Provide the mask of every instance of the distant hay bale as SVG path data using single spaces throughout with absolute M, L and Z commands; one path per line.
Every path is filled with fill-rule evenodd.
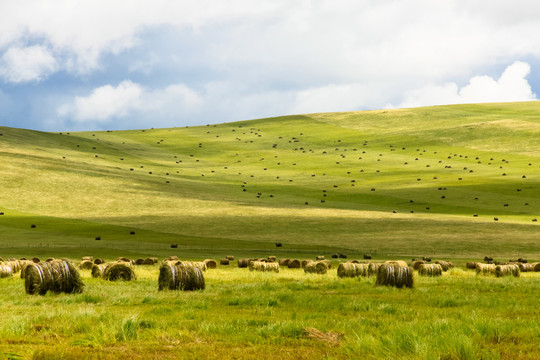
M 476 265 L 479 263 L 475 262 L 467 262 L 466 264 L 466 268 L 469 269 L 476 269 Z
M 452 262 L 445 261 L 439 260 L 434 263 L 437 264 L 441 265 L 443 271 L 445 272 L 453 268 L 454 266 Z
M 8 265 L 3 263 L 1 264 L 0 265 L 0 278 L 6 278 L 11 277 L 13 276 L 13 272 L 12 267 Z
M 363 259 L 368 260 L 372 259 L 372 255 L 370 254 L 364 254 L 363 257 Z
M 6 262 L 4 262 L 4 265 L 10 266 L 12 270 L 12 274 L 15 274 L 21 271 L 22 265 L 26 262 L 19 260 L 14 259 L 10 259 Z
M 220 265 L 229 265 L 230 263 L 231 262 L 227 259 L 220 259 Z
M 329 260 L 322 260 L 321 262 L 325 263 L 325 264 L 329 270 L 330 268 L 331 270 L 332 266 L 331 261 Z
M 339 258 L 339 254 L 335 253 L 330 256 L 333 258 Z
M 51 262 L 55 260 L 53 257 L 49 257 L 44 261 L 47 262 Z
M 279 273 L 279 269 L 280 269 L 279 263 L 273 262 L 267 263 L 269 262 L 251 261 L 249 264 L 249 270 L 252 271 L 256 271 L 269 272 L 271 271 Z
M 382 263 L 369 263 L 368 266 L 368 277 L 375 276 L 377 276 L 378 270 Z
M 314 261 L 309 259 L 306 259 L 302 260 L 301 264 L 301 268 L 305 268 L 305 266 L 309 263 L 313 262 Z
M 205 259 L 204 261 L 206 265 L 207 269 L 216 269 L 217 267 L 217 262 L 215 260 L 211 259 Z
M 207 269 L 206 263 L 204 261 L 196 262 L 190 262 L 184 261 L 181 263 L 192 266 L 197 268 L 203 272 L 205 272 Z
M 361 276 L 363 277 L 367 277 L 369 273 L 369 264 L 362 264 L 350 262 L 342 263 L 338 264 L 337 273 L 338 277 L 342 278 L 345 277 L 357 277 Z
M 403 267 L 407 267 L 408 265 L 405 261 L 399 260 L 388 260 L 390 261 L 386 261 L 385 264 L 393 264 L 398 265 Z
M 165 289 L 186 291 L 203 290 L 205 289 L 205 281 L 203 273 L 200 268 L 193 263 L 177 261 L 176 262 L 170 261 L 168 262 L 163 262 L 159 269 L 160 271 L 158 279 L 158 290 L 161 291 Z
M 32 261 L 35 263 L 40 263 L 40 259 L 36 257 L 35 257 L 31 259 L 33 260 Z
M 35 294 L 44 295 L 48 290 L 57 293 L 82 293 L 84 285 L 76 268 L 70 261 L 66 259 L 56 260 L 50 262 L 46 262 L 29 264 L 26 269 L 24 274 L 26 294 Z
M 414 270 L 419 270 L 419 268 L 422 264 L 426 264 L 427 263 L 423 260 L 414 260 L 416 261 L 412 261 L 411 266 L 413 269 Z
M 142 265 L 144 263 L 144 259 L 140 258 L 139 257 L 136 261 L 135 259 L 135 265 Z
M 493 261 L 493 258 L 488 256 L 485 256 L 484 259 L 485 262 Z
M 521 272 L 530 272 L 534 271 L 535 265 L 538 263 L 519 263 L 518 266 Z
M 229 261 L 233 261 L 234 260 L 234 256 L 230 255 L 229 255 L 224 258 L 228 259 Z
M 495 269 L 495 273 L 496 277 L 510 276 L 519 277 L 520 275 L 520 270 L 518 265 L 497 265 Z
M 277 242 L 275 243 L 276 247 L 282 247 L 282 243 L 281 242 Z
M 174 256 L 170 256 L 163 260 L 166 261 L 179 261 L 179 258 L 178 257 L 173 255 Z
M 539 263 L 535 263 L 534 270 L 536 272 L 540 272 L 540 261 Z
M 325 256 L 321 255 L 322 256 L 316 256 L 316 260 L 318 261 L 323 260 L 325 260 Z
M 249 265 L 250 259 L 245 258 L 241 258 L 240 260 L 239 258 L 237 264 L 239 268 L 247 268 Z
M 289 262 L 292 260 L 290 259 L 280 259 L 279 261 L 279 265 L 283 267 L 287 267 Z
M 93 256 L 83 256 L 82 259 L 83 261 L 86 260 L 93 262 L 94 258 L 93 260 Z
M 101 264 L 95 264 L 93 265 L 91 270 L 91 274 L 93 278 L 103 278 L 103 274 L 107 264 L 103 263 L 99 263 Z
M 94 264 L 98 265 L 101 264 L 105 263 L 105 260 L 101 258 L 97 258 L 94 260 Z
M 131 260 L 125 257 L 120 257 L 116 259 L 117 263 L 118 261 L 125 262 L 131 262 Z
M 270 256 L 266 259 L 271 262 L 275 262 L 277 259 L 277 257 L 275 256 Z
M 496 265 L 492 264 L 487 264 L 477 263 L 476 267 L 476 271 L 477 275 L 494 275 L 495 273 L 495 271 Z
M 150 258 L 146 258 L 142 263 L 142 265 L 151 265 L 153 266 L 156 262 L 157 261 L 154 261 L 158 259 Z
M 328 270 L 328 268 L 324 262 L 320 261 L 309 262 L 304 268 L 304 273 L 326 274 Z
M 339 258 L 343 258 L 343 259 L 347 258 L 347 255 L 343 253 L 339 253 L 338 256 Z
M 443 268 L 440 264 L 434 263 L 436 264 L 421 264 L 418 269 L 419 273 L 419 275 L 424 276 L 430 277 L 441 276 L 443 272 Z
M 94 265 L 92 261 L 88 260 L 83 260 L 79 265 L 79 269 L 84 270 L 91 270 L 93 265 Z
M 110 281 L 119 281 L 117 280 L 127 281 L 136 280 L 136 275 L 130 262 L 120 261 L 116 261 L 118 262 L 109 263 L 106 267 L 103 273 L 103 279 Z
M 291 260 L 290 262 L 289 260 L 287 267 L 290 268 L 301 268 L 301 264 L 299 260 Z
M 375 285 L 378 286 L 393 286 L 399 288 L 405 287 L 412 288 L 414 285 L 413 271 L 410 267 L 401 265 L 405 262 L 396 261 L 394 262 L 387 262 L 381 265 L 378 270 Z

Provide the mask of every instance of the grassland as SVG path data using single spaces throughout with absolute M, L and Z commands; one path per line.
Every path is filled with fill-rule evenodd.
M 540 132 L 540 105 L 536 102 L 449 106 L 413 109 L 291 116 L 197 127 L 103 132 L 47 133 L 11 128 L 0 128 L 0 212 L 0 253 L 4 256 L 28 256 L 39 253 L 45 256 L 130 256 L 171 255 L 170 244 L 179 244 L 177 255 L 192 258 L 223 256 L 233 250 L 239 256 L 256 256 L 271 253 L 305 256 L 343 251 L 353 255 L 370 252 L 379 258 L 430 255 L 443 258 L 476 259 L 483 256 L 540 258 L 539 223 L 532 221 L 540 215 L 540 145 L 537 140 Z M 275 249 L 274 242 L 285 243 L 282 249 Z

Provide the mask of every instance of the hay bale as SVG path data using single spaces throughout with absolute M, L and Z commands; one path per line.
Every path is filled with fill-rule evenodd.
M 91 270 L 93 265 L 94 265 L 92 261 L 88 260 L 83 260 L 79 265 L 79 269 L 84 270 Z
M 487 264 L 477 263 L 476 267 L 476 271 L 477 275 L 494 275 L 495 273 L 495 271 L 496 265 L 492 264 Z
M 230 263 L 228 259 L 221 259 L 220 261 L 220 265 L 229 265 L 229 263 Z
M 441 265 L 442 268 L 444 272 L 445 272 L 453 268 L 454 266 L 452 262 L 445 261 L 439 260 L 434 263 L 437 264 Z
M 290 268 L 301 268 L 301 262 L 298 260 L 290 260 L 288 263 L 287 267 Z
M 534 271 L 534 269 L 537 263 L 520 263 L 518 264 L 517 264 L 521 272 L 530 272 Z
M 192 266 L 197 268 L 203 272 L 205 272 L 207 269 L 206 263 L 204 261 L 198 262 L 191 262 L 183 261 L 182 263 Z
M 321 261 L 314 261 L 307 264 L 306 265 L 304 269 L 305 274 L 306 273 L 325 274 L 326 274 L 328 269 L 325 263 Z
M 441 276 L 443 271 L 443 267 L 439 264 L 435 263 L 436 264 L 425 264 L 425 263 L 420 265 L 418 269 L 419 273 L 419 275 L 424 276 L 433 277 L 437 276 Z
M 131 262 L 131 260 L 125 257 L 120 257 L 115 260 L 118 262 Z
M 378 270 L 382 263 L 369 263 L 368 266 L 368 277 L 375 276 L 377 276 Z
M 44 261 L 47 262 L 51 262 L 55 260 L 53 257 L 49 257 Z
M 35 257 L 31 259 L 33 260 L 32 261 L 35 263 L 40 263 L 40 259 L 36 257 Z
M 413 271 L 410 267 L 401 265 L 403 262 L 396 261 L 394 262 L 386 262 L 379 267 L 375 284 L 377 286 L 393 286 L 399 288 L 405 287 L 412 288 L 414 285 Z
M 107 266 L 107 264 L 106 263 L 103 263 L 99 264 L 95 264 L 93 265 L 91 270 L 91 274 L 93 278 L 103 278 L 103 274 L 105 269 Z
M 405 261 L 399 260 L 388 260 L 390 261 L 386 261 L 385 264 L 393 264 L 398 265 L 403 267 L 407 267 L 408 265 Z
M 485 256 L 484 259 L 485 262 L 488 262 L 493 261 L 493 258 L 488 256 Z
M 276 247 L 282 247 L 282 243 L 281 242 L 277 242 L 275 243 Z
M 321 255 L 322 256 L 316 256 L 316 261 L 318 261 L 325 260 L 325 256 Z
M 370 254 L 364 254 L 363 257 L 363 259 L 368 260 L 372 259 L 372 255 Z
M 0 265 L 0 278 L 6 278 L 11 277 L 13 276 L 13 272 L 12 267 L 6 264 L 2 263 Z
M 178 257 L 173 255 L 174 256 L 170 256 L 163 260 L 166 261 L 179 261 L 179 258 Z
M 229 255 L 224 258 L 228 259 L 229 261 L 233 261 L 234 260 L 234 256 L 230 255 Z
M 201 290 L 205 289 L 205 281 L 203 273 L 200 268 L 193 263 L 177 261 L 169 261 L 161 263 L 160 272 L 158 279 L 158 290 L 160 291 L 165 289 L 174 290 L 188 291 Z
M 206 265 L 207 269 L 216 269 L 217 267 L 217 262 L 215 260 L 211 259 L 205 259 L 204 261 Z
M 23 279 L 25 278 L 25 272 L 27 268 L 30 264 L 34 264 L 33 261 L 29 260 L 24 260 L 21 265 L 21 269 L 20 278 Z
M 146 258 L 142 263 L 142 265 L 148 265 L 146 266 L 150 265 L 152 266 L 157 262 L 154 260 L 158 260 L 155 258 Z
M 104 264 L 105 262 L 106 261 L 102 258 L 97 258 L 94 260 L 94 264 L 98 265 L 100 264 Z
M 83 261 L 86 260 L 93 262 L 94 259 L 93 256 L 83 256 L 81 260 Z
M 469 269 L 476 269 L 476 265 L 479 263 L 475 262 L 467 262 L 466 264 L 466 268 Z
M 331 261 L 329 260 L 322 260 L 323 264 L 324 262 L 325 264 L 329 270 L 330 268 L 331 270 L 332 266 Z
M 279 265 L 285 267 L 287 267 L 289 262 L 292 260 L 290 259 L 280 259 L 279 261 Z
M 419 270 L 419 268 L 422 264 L 426 264 L 427 263 L 423 260 L 414 260 L 416 261 L 412 261 L 411 266 L 413 269 L 414 270 Z
M 514 264 L 515 265 L 497 265 L 495 269 L 495 273 L 496 277 L 510 276 L 519 277 L 520 275 L 520 271 L 519 266 Z
M 338 258 L 339 256 L 339 254 L 335 253 L 330 256 L 333 258 Z
M 277 257 L 275 256 L 270 256 L 266 259 L 270 262 L 275 262 L 277 259 Z
M 76 268 L 68 259 L 50 261 L 46 262 L 28 264 L 24 273 L 25 285 L 26 294 L 38 294 L 43 295 L 48 291 L 52 291 L 56 293 L 82 293 L 84 285 Z
M 540 262 L 538 263 L 534 263 L 534 272 L 540 272 Z
M 13 259 L 9 259 L 8 261 L 3 264 L 11 267 L 12 273 L 13 274 L 14 274 L 18 273 L 21 269 L 24 262 L 19 260 Z
M 272 263 L 256 261 L 253 261 L 249 262 L 249 270 L 252 271 L 256 271 L 269 272 L 271 271 L 279 273 L 279 271 L 280 267 L 278 263 L 272 262 Z
M 247 268 L 249 265 L 250 259 L 244 258 L 240 258 L 237 263 L 239 268 Z
M 140 258 L 139 257 L 136 261 L 135 259 L 135 265 L 142 265 L 144 263 L 144 259 Z
M 110 281 L 119 281 L 117 280 L 127 281 L 136 280 L 136 276 L 132 266 L 130 262 L 120 261 L 116 261 L 118 262 L 113 262 L 108 264 L 104 270 L 103 275 L 103 279 Z
M 313 262 L 313 260 L 307 259 L 303 260 L 302 260 L 301 264 L 301 268 L 305 268 L 305 266 L 309 263 Z
M 343 259 L 347 258 L 347 255 L 343 253 L 339 253 L 338 256 L 339 258 L 343 258 Z
M 358 276 L 367 277 L 369 274 L 369 264 L 362 264 L 350 262 L 340 263 L 337 269 L 337 274 L 339 278 L 348 277 L 360 277 Z

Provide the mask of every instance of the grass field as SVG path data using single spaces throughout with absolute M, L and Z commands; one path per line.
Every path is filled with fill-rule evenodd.
M 513 103 L 445 106 L 411 109 L 303 115 L 194 127 L 121 131 L 48 133 L 0 126 L 0 257 L 79 258 L 86 255 L 111 259 L 177 256 L 182 259 L 267 257 L 306 259 L 341 252 L 355 259 L 369 252 L 375 261 L 427 256 L 452 261 L 459 267 L 435 279 L 416 277 L 414 290 L 374 287 L 374 279 L 338 279 L 334 268 L 326 275 L 304 274 L 303 270 L 285 269 L 278 274 L 256 273 L 231 266 L 205 272 L 207 290 L 194 292 L 157 291 L 157 267 L 137 267 L 137 281 L 112 283 L 90 278 L 89 271 L 81 271 L 87 286 L 82 294 L 31 296 L 24 294 L 24 281 L 18 278 L 0 279 L 0 359 L 113 358 L 153 359 L 172 358 L 268 358 L 501 359 L 540 359 L 539 273 L 525 273 L 519 278 L 479 277 L 463 268 L 465 262 L 490 256 L 503 261 L 520 257 L 540 261 L 540 141 L 540 102 Z
M 300 256 L 345 251 L 353 255 L 369 252 L 380 258 L 424 255 L 460 259 L 476 259 L 485 255 L 540 258 L 539 225 L 534 221 L 540 214 L 540 145 L 537 140 L 540 132 L 539 102 L 448 106 L 413 109 L 291 116 L 198 127 L 105 132 L 87 132 L 54 134 L 0 127 L 0 212 L 0 253 L 5 256 L 55 255 L 138 256 L 171 255 L 170 243 L 178 244 L 177 255 L 193 258 L 224 255 L 233 250 L 239 255 L 267 255 L 269 251 Z M 274 242 L 284 242 L 283 249 L 275 249 Z

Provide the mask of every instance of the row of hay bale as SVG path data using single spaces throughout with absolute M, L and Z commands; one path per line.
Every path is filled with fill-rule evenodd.
M 485 264 L 477 263 L 475 268 L 477 275 L 483 275 L 485 276 L 494 275 L 498 277 L 510 276 L 519 277 L 521 272 L 519 264 L 498 265 L 492 264 Z M 539 270 L 540 272 L 540 265 Z

